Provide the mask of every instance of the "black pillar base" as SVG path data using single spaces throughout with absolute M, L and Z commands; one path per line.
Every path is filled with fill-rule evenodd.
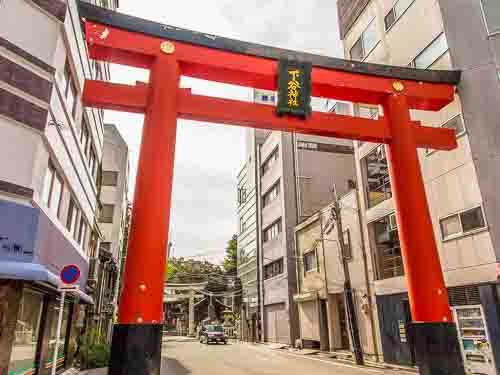
M 110 361 L 108 375 L 160 375 L 161 363 L 161 348 L 163 329 L 163 325 L 159 324 L 142 324 L 138 325 L 128 324 L 118 324 L 114 326 Z
M 417 365 L 419 366 L 421 375 L 465 375 L 464 365 L 458 340 L 456 325 L 450 322 L 436 323 L 422 323 L 412 322 L 409 327 L 410 334 L 415 347 Z

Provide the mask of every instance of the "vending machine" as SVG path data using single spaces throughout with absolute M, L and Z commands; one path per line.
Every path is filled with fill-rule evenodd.
M 477 305 L 471 306 L 461 306 L 453 307 L 454 316 L 457 326 L 458 334 L 466 371 L 467 374 L 476 375 L 496 375 L 495 365 L 492 352 L 483 311 L 482 306 Z

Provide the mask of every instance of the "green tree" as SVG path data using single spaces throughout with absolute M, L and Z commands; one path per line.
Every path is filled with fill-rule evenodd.
M 224 271 L 228 274 L 236 274 L 237 268 L 237 236 L 236 234 L 232 236 L 231 240 L 228 241 L 228 244 L 226 248 L 226 253 L 223 265 Z

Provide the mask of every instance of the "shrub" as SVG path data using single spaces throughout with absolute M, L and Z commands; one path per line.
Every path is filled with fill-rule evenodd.
M 110 356 L 110 345 L 101 341 L 99 333 L 95 330 L 92 330 L 81 337 L 79 352 L 80 369 L 90 369 L 104 367 L 108 367 Z

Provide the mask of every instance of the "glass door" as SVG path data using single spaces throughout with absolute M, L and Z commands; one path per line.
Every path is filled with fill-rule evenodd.
M 480 305 L 462 306 L 453 307 L 454 316 L 457 326 L 459 339 L 465 366 L 467 374 L 488 375 L 496 375 L 495 367 L 483 311 Z

